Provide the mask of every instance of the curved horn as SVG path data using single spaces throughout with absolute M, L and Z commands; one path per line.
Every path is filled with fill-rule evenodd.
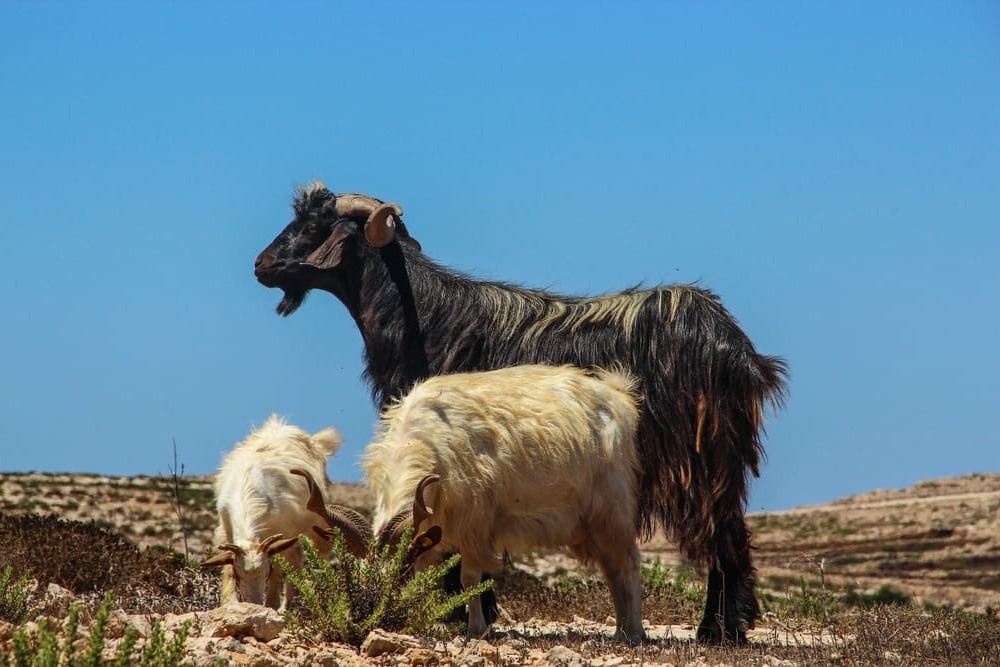
M 427 475 L 419 482 L 414 494 L 414 502 L 412 510 L 405 510 L 397 514 L 382 527 L 377 536 L 377 543 L 376 547 L 380 550 L 387 545 L 395 545 L 399 543 L 403 534 L 409 526 L 419 527 L 420 523 L 433 515 L 433 510 L 427 507 L 423 496 L 425 488 L 432 483 L 440 481 L 440 475 Z
M 336 195 L 334 207 L 339 217 L 367 218 L 377 209 L 383 205 L 383 201 L 367 195 L 356 193 L 343 193 L 345 194 Z M 402 216 L 402 209 L 397 205 L 393 204 L 394 210 L 398 216 Z
M 314 531 L 323 538 L 329 540 L 333 539 L 332 528 L 341 530 L 350 552 L 358 558 L 364 557 L 367 553 L 368 547 L 371 541 L 371 527 L 361 514 L 354 510 L 340 505 L 329 505 L 325 504 L 322 494 L 312 475 L 302 469 L 291 469 L 290 473 L 303 477 L 306 482 L 309 493 L 309 497 L 306 508 L 324 519 L 329 528 L 314 527 Z
M 345 540 L 348 549 L 356 558 L 363 558 L 367 556 L 372 537 L 371 528 L 367 521 L 361 514 L 350 508 L 338 505 L 326 505 L 326 516 L 329 528 L 314 527 L 314 531 L 328 541 L 334 540 L 334 528 L 339 529 Z
M 376 548 L 381 551 L 386 546 L 394 546 L 399 543 L 405 530 L 411 525 L 413 516 L 412 511 L 403 511 L 396 515 L 382 527 L 377 536 L 377 541 Z
M 417 527 L 425 520 L 434 514 L 433 510 L 427 507 L 424 497 L 424 490 L 430 484 L 440 481 L 440 476 L 435 474 L 425 476 L 419 483 L 415 492 L 413 509 L 412 513 L 414 526 Z
M 370 244 L 377 248 L 385 247 L 395 238 L 396 226 L 395 217 L 401 216 L 401 209 L 398 205 L 391 203 L 381 205 L 370 213 L 364 227 L 365 236 Z

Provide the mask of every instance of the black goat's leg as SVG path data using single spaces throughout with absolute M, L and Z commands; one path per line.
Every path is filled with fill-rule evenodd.
M 710 644 L 733 643 L 740 645 L 747 643 L 746 631 L 753 628 L 760 611 L 755 589 L 755 570 L 752 564 L 750 549 L 750 536 L 742 514 L 728 522 L 721 534 L 717 556 L 709 573 L 705 612 L 697 633 L 697 641 Z
M 494 623 L 499 616 L 499 608 L 494 590 L 491 588 L 480 595 L 481 608 L 487 625 Z M 443 586 L 445 591 L 449 596 L 459 594 L 463 589 L 460 576 L 461 564 L 457 564 L 446 573 L 443 579 Z M 468 618 L 464 608 L 460 607 L 452 612 L 446 619 L 451 622 L 467 622 Z M 487 574 L 481 578 L 485 581 L 492 578 Z

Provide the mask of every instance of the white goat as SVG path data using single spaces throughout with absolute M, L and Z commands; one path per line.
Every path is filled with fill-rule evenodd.
M 616 612 L 616 639 L 634 644 L 642 640 L 641 587 L 639 576 L 636 433 L 639 420 L 635 379 L 621 371 L 588 371 L 568 366 L 521 366 L 485 372 L 435 376 L 415 386 L 405 398 L 387 409 L 380 420 L 377 438 L 366 450 L 362 467 L 375 498 L 374 531 L 381 535 L 412 513 L 417 533 L 440 535 L 440 545 L 416 558 L 418 570 L 448 551 L 461 553 L 461 582 L 466 589 L 479 583 L 483 573 L 501 569 L 501 553 L 567 545 L 582 562 L 597 562 L 609 585 Z M 487 628 L 478 597 L 469 602 L 469 636 L 481 636 Z
M 239 600 L 283 610 L 293 597 L 293 587 L 270 562 L 270 557 L 279 552 L 295 567 L 301 567 L 303 556 L 297 539 L 300 534 L 308 535 L 324 558 L 330 553 L 329 543 L 314 536 L 315 514 L 306 507 L 311 494 L 304 478 L 289 473 L 292 468 L 307 471 L 327 489 L 329 482 L 326 473 L 327 457 L 340 449 L 341 435 L 335 428 L 327 428 L 311 436 L 300 428 L 289 425 L 279 416 L 271 415 L 262 427 L 253 431 L 225 457 L 215 482 L 215 490 L 219 520 L 214 536 L 219 552 L 202 562 L 203 567 L 223 567 L 221 604 Z

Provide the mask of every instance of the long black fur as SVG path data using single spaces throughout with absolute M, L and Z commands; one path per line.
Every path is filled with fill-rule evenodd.
M 780 407 L 785 394 L 787 370 L 782 359 L 760 354 L 714 293 L 693 285 L 670 285 L 592 298 L 573 297 L 496 282 L 475 280 L 434 263 L 402 231 L 391 245 L 376 250 L 365 241 L 361 220 L 338 219 L 333 210 L 334 195 L 323 187 L 300 191 L 295 203 L 296 217 L 257 259 L 258 280 L 286 292 L 278 313 L 293 313 L 310 289 L 328 290 L 345 304 L 359 327 L 365 344 L 366 376 L 377 406 L 404 396 L 414 383 L 429 375 L 484 370 L 529 363 L 571 364 L 603 367 L 622 366 L 640 377 L 643 401 L 639 440 L 641 459 L 639 528 L 647 536 L 660 524 L 688 558 L 709 568 L 707 602 L 698 637 L 705 642 L 742 641 L 759 614 L 749 532 L 744 519 L 750 475 L 759 476 L 764 409 Z M 336 227 L 351 225 L 339 266 L 322 270 L 300 264 Z

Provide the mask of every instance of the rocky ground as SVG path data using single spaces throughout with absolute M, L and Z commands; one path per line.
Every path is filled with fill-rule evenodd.
M 507 614 L 486 640 L 428 639 L 376 632 L 360 649 L 334 644 L 311 645 L 286 630 L 281 614 L 249 605 L 216 609 L 216 576 L 188 566 L 210 553 L 214 520 L 210 477 L 115 477 L 31 473 L 0 475 L 0 536 L 9 546 L 0 556 L 0 565 L 65 561 L 37 590 L 40 609 L 58 619 L 72 600 L 95 602 L 99 593 L 111 587 L 120 601 L 108 636 L 120 638 L 126 626 L 145 632 L 158 620 L 170 631 L 190 620 L 189 658 L 197 664 L 299 664 L 665 664 L 935 664 L 971 664 L 1000 655 L 1000 648 L 960 648 L 956 635 L 974 635 L 949 608 L 973 612 L 972 618 L 994 619 L 1000 604 L 1000 473 L 927 481 L 908 489 L 875 491 L 824 505 L 751 515 L 765 619 L 751 634 L 752 648 L 703 648 L 691 641 L 700 603 L 700 575 L 679 563 L 672 545 L 659 536 L 642 546 L 644 560 L 671 573 L 681 603 L 663 606 L 655 596 L 644 607 L 650 641 L 637 649 L 627 649 L 608 641 L 614 626 L 605 592 L 536 604 L 540 595 L 521 596 L 517 575 L 498 581 L 498 594 Z M 879 608 L 862 610 L 851 622 L 823 625 L 823 602 L 848 593 L 867 595 L 882 588 L 915 603 L 906 610 L 881 619 Z M 572 559 L 557 553 L 518 558 L 512 566 L 533 586 L 556 588 L 585 577 Z M 333 501 L 369 512 L 370 500 L 357 484 L 337 484 Z M 50 538 L 27 549 L 35 554 L 18 552 L 25 531 L 34 530 Z M 86 550 L 73 548 L 80 530 L 100 533 Z M 79 570 L 101 570 L 101 563 L 109 563 L 107 578 L 85 581 Z M 1000 626 L 985 620 L 986 639 L 1000 647 Z M 89 524 L 85 529 L 41 519 L 48 514 Z M 8 643 L 15 627 L 0 622 L 0 643 Z M 95 552 L 98 564 L 86 564 L 86 552 Z M 886 637 L 868 637 L 880 627 Z

